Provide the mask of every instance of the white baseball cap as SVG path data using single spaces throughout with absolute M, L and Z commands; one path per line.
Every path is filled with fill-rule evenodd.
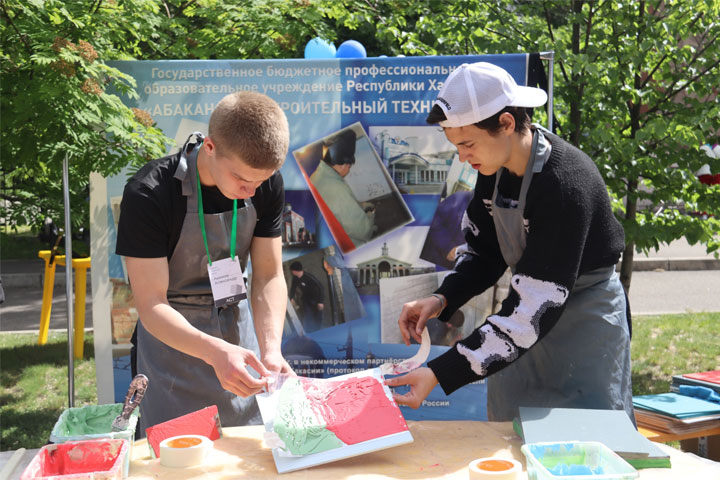
M 446 79 L 435 102 L 445 112 L 446 120 L 439 122 L 442 127 L 459 127 L 473 124 L 489 118 L 509 106 L 532 108 L 542 106 L 547 102 L 547 95 L 544 90 L 532 87 L 518 86 L 510 74 L 503 69 L 493 64 L 484 62 L 479 62 L 471 64 L 463 64 L 453 71 Z

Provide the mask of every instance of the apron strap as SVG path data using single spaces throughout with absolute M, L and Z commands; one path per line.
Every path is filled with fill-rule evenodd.
M 192 176 L 196 169 L 197 156 L 200 148 L 204 140 L 204 135 L 199 132 L 194 132 L 188 136 L 181 149 L 180 154 L 180 160 L 173 178 L 182 181 L 182 195 L 188 197 L 192 197 L 195 190 L 195 177 Z M 188 202 L 188 209 L 191 203 L 193 203 L 193 212 L 197 212 L 197 202 L 190 199 Z M 196 137 L 197 142 L 191 145 L 190 142 L 193 137 Z
M 532 176 L 535 171 L 535 165 L 538 161 L 539 155 L 537 155 L 537 150 L 539 137 L 539 133 L 536 129 L 533 134 L 531 153 L 521 186 L 521 188 L 518 199 L 518 208 L 523 212 L 526 201 L 527 192 L 531 183 Z

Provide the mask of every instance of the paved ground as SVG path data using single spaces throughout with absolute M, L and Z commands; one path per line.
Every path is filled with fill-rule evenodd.
M 678 241 L 646 256 L 637 255 L 630 290 L 631 309 L 634 315 L 695 312 L 720 312 L 720 261 L 708 255 L 702 247 L 689 245 L 683 241 Z M 0 331 L 38 331 L 42 299 L 42 279 L 44 264 L 40 259 L 31 262 L 3 261 L 0 266 L 6 300 L 0 307 Z M 64 329 L 67 325 L 65 290 L 65 272 L 63 267 L 58 267 L 54 292 L 50 329 Z M 92 328 L 90 275 L 88 275 L 85 328 Z
M 630 293 L 631 312 L 635 315 L 698 312 L 720 312 L 720 270 L 707 270 L 705 271 L 661 271 L 633 272 Z
M 23 331 L 27 330 L 38 331 L 42 304 L 42 296 L 43 292 L 41 288 L 13 287 L 4 288 L 6 299 L 5 303 L 0 306 L 0 331 Z M 67 325 L 67 307 L 65 285 L 59 285 L 54 288 L 50 322 L 50 329 L 65 329 Z M 92 328 L 92 310 L 91 290 L 89 284 L 86 300 L 85 328 Z

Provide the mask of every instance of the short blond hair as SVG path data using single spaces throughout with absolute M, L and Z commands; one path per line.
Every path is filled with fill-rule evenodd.
M 252 168 L 263 169 L 279 169 L 283 164 L 289 148 L 289 128 L 285 114 L 278 104 L 268 96 L 255 92 L 242 91 L 225 96 L 218 104 L 211 114 L 208 131 L 210 137 L 215 143 L 219 152 L 226 154 L 230 153 L 238 156 Z

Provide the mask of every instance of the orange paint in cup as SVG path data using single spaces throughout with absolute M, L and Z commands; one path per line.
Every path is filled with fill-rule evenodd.
M 203 441 L 199 438 L 189 437 L 183 437 L 170 440 L 167 445 L 172 448 L 189 448 L 200 444 Z
M 485 460 L 478 463 L 477 466 L 480 470 L 491 471 L 496 472 L 500 472 L 512 469 L 514 465 L 510 462 L 503 460 L 499 460 L 493 459 L 491 460 Z

